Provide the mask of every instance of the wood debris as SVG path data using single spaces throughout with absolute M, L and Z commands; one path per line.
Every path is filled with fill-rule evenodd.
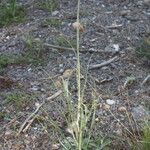
M 109 64 L 116 60 L 118 57 L 116 56 L 108 60 L 101 63 L 101 64 L 92 65 L 88 68 L 91 69 L 95 69 L 100 68 Z

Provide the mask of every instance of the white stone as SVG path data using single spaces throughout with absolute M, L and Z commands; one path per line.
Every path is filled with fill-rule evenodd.
M 112 105 L 115 104 L 115 101 L 110 99 L 107 99 L 106 102 L 108 105 Z
M 54 11 L 53 13 L 52 11 L 52 16 L 55 16 L 59 14 L 59 11 Z

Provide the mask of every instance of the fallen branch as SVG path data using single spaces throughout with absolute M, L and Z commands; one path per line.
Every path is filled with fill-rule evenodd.
M 43 103 L 39 104 L 34 112 L 28 116 L 19 129 L 18 134 L 17 132 L 17 137 L 23 130 L 23 132 L 27 131 L 27 130 L 34 120 L 35 118 L 36 113 L 40 110 L 39 109 L 45 104 L 45 100 Z M 47 100 L 51 100 L 59 96 L 62 92 L 62 90 L 57 91 L 55 94 L 54 94 L 46 99 Z
M 46 43 L 44 43 L 44 46 L 57 49 L 60 50 L 66 50 L 71 51 L 75 51 L 75 49 L 74 48 L 70 48 L 59 46 L 54 45 Z
M 24 122 L 19 129 L 17 136 L 21 133 L 25 126 L 29 121 L 38 111 L 41 107 L 42 105 L 43 107 L 44 102 L 42 103 L 38 106 L 37 107 L 35 111 L 30 115 L 28 117 Z
M 119 57 L 116 56 L 112 58 L 107 61 L 102 62 L 101 64 L 92 65 L 88 68 L 90 69 L 94 69 L 102 67 L 107 65 L 111 63 Z

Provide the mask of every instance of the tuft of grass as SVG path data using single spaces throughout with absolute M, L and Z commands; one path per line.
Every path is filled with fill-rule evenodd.
M 51 19 L 47 19 L 43 22 L 42 22 L 41 26 L 44 27 L 50 27 L 48 26 L 53 27 L 59 27 L 61 25 L 61 21 L 59 19 L 53 18 Z
M 67 125 L 67 129 L 66 130 L 69 134 L 69 136 L 62 135 L 63 133 L 60 128 L 57 128 L 57 122 L 52 120 L 53 119 L 50 120 L 51 124 L 55 127 L 56 131 L 59 132 L 63 139 L 60 139 L 61 149 L 64 150 L 101 150 L 103 149 L 111 143 L 111 141 L 106 138 L 99 136 L 95 137 L 93 131 L 93 129 L 95 124 L 95 120 L 97 104 L 98 97 L 95 89 L 93 89 L 91 95 L 92 99 L 91 100 L 91 104 L 86 104 L 86 100 L 84 100 L 85 90 L 87 82 L 86 78 L 85 81 L 84 85 L 81 85 L 81 80 L 80 59 L 80 51 L 79 53 L 80 45 L 80 40 L 79 36 L 80 36 L 79 28 L 78 27 L 77 32 L 75 45 L 77 48 L 77 56 L 76 73 L 77 91 L 76 96 L 77 94 L 77 98 L 76 101 L 72 99 L 72 94 L 69 90 L 69 79 L 63 79 L 63 77 L 62 76 L 62 80 L 64 99 L 65 99 L 63 102 L 65 110 L 63 114 Z M 63 37 L 59 37 L 56 39 L 57 45 L 62 46 L 69 46 L 73 47 L 69 39 L 65 39 L 67 38 Z M 79 24 L 79 14 L 80 0 L 78 0 L 77 23 L 78 22 Z
M 149 150 L 150 148 L 150 124 L 146 123 L 143 129 L 143 133 L 142 140 L 143 150 Z
M 0 27 L 6 26 L 12 24 L 12 23 L 16 23 L 23 22 L 25 19 L 25 12 L 23 8 L 23 7 L 17 5 L 17 4 L 16 0 L 8 0 L 10 1 L 3 4 L 0 4 Z
M 9 63 L 10 62 L 9 57 L 3 54 L 1 54 L 0 57 L 0 69 L 2 69 L 6 67 L 7 67 L 7 66 Z
M 6 97 L 6 102 L 13 104 L 17 109 L 18 109 L 22 108 L 26 106 L 31 102 L 32 102 L 33 98 L 34 97 L 26 93 L 22 92 L 12 92 L 11 94 Z
M 72 48 L 76 47 L 76 39 L 74 38 L 69 38 L 62 35 L 58 36 L 55 40 L 55 44 L 60 46 L 69 47 L 74 47 Z
M 42 41 L 40 39 L 36 39 L 31 36 L 26 36 L 24 40 L 26 45 L 27 50 L 21 53 L 22 54 L 13 55 L 9 55 L 1 54 L 0 57 L 0 73 L 2 74 L 7 66 L 13 64 L 27 64 L 35 66 L 40 65 L 45 63 L 47 56 L 45 55 L 47 55 L 44 50 Z
M 150 37 L 147 38 L 143 40 L 142 40 L 140 45 L 136 50 L 137 55 L 143 57 L 147 57 L 145 58 L 150 59 Z
M 0 74 L 4 74 L 3 73 L 5 69 L 11 62 L 11 60 L 9 56 L 2 54 L 0 56 Z
M 36 66 L 40 64 L 44 64 L 46 60 L 47 56 L 46 58 L 46 52 L 44 50 L 43 43 L 40 39 L 36 39 L 33 37 L 29 35 L 27 35 L 24 39 L 25 43 L 27 47 L 27 50 L 23 53 L 22 53 L 21 57 L 18 57 L 17 61 L 20 62 L 27 64 L 30 64 Z
M 0 120 L 3 120 L 5 118 L 6 114 L 5 112 L 0 112 Z
M 56 11 L 56 9 L 58 6 L 58 1 L 56 0 L 43 0 L 37 4 L 40 9 L 44 9 L 52 13 L 55 9 Z

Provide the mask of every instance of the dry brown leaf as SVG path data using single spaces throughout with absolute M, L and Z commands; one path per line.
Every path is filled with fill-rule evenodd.
M 78 22 L 74 22 L 72 25 L 75 30 L 79 29 L 80 32 L 84 32 L 84 28 L 83 25 L 82 25 Z
M 14 81 L 7 77 L 1 76 L 0 77 L 0 88 L 10 88 L 14 83 Z
M 68 78 L 72 76 L 74 71 L 73 69 L 66 69 L 63 74 L 62 77 L 63 78 Z
M 61 88 L 62 86 L 62 79 L 59 77 L 57 81 L 54 82 L 56 83 L 54 83 L 57 88 Z

